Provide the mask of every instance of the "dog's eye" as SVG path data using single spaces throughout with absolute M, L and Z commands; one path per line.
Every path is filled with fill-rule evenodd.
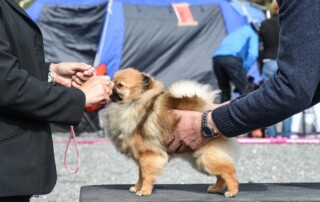
M 118 83 L 117 86 L 120 88 L 124 86 L 122 83 Z

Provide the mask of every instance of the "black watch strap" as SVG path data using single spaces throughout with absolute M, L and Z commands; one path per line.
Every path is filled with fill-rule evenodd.
M 207 117 L 208 113 L 212 111 L 213 110 L 210 110 L 203 112 L 202 116 L 201 131 L 202 135 L 209 138 L 210 137 L 218 137 L 219 135 L 219 133 L 216 133 L 213 128 L 209 125 L 207 121 Z

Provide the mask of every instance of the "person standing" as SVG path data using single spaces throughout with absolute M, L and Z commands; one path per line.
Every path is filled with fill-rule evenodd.
M 30 201 L 31 195 L 40 195 L 50 193 L 56 182 L 57 177 L 50 126 L 51 122 L 76 125 L 80 122 L 85 107 L 100 102 L 106 102 L 110 100 L 109 96 L 112 92 L 113 84 L 108 76 L 92 76 L 89 65 L 72 62 L 53 64 L 45 62 L 42 35 L 40 30 L 19 5 L 13 0 L 0 0 L 0 7 L 0 133 L 0 201 L 11 202 Z M 74 85 L 78 88 L 70 88 Z
M 309 138 L 320 138 L 320 103 L 319 103 L 309 108 L 292 116 L 292 123 L 291 128 L 292 134 L 292 138 L 298 138 L 302 136 L 302 137 Z M 307 132 L 307 128 L 308 123 L 314 130 L 315 131 L 312 130 Z
M 278 70 L 258 89 L 244 96 L 223 104 L 217 105 L 210 112 L 175 111 L 180 120 L 172 137 L 167 143 L 168 152 L 183 152 L 189 149 L 193 150 L 197 149 L 207 142 L 208 138 L 202 133 L 207 133 L 213 137 L 219 135 L 223 135 L 226 137 L 235 137 L 258 128 L 269 126 L 279 122 L 320 102 L 320 58 L 318 53 L 320 45 L 319 35 L 320 17 L 320 4 L 312 0 L 278 0 L 279 9 L 280 31 L 279 49 L 277 58 Z M 201 119 L 206 115 L 207 119 Z M 207 123 L 203 123 L 203 120 L 207 120 Z
M 231 86 L 230 82 L 233 82 L 236 88 L 241 95 L 248 83 L 247 77 L 247 73 L 256 60 L 258 56 L 258 36 L 252 25 L 245 25 L 228 34 L 223 40 L 215 52 L 213 56 L 213 69 L 215 73 L 221 93 L 221 103 L 230 100 L 232 95 Z
M 271 4 L 271 10 L 272 14 L 271 18 L 264 20 L 261 24 L 259 31 L 259 39 L 263 46 L 263 50 L 261 55 L 262 63 L 262 79 L 265 81 L 271 77 L 278 69 L 276 58 L 277 58 L 279 42 L 280 25 L 278 17 L 279 8 L 276 0 L 273 0 Z M 286 138 L 290 138 L 291 133 L 291 129 L 292 117 L 290 117 L 282 121 L 282 137 Z M 266 128 L 266 133 L 268 137 L 277 137 L 276 125 L 272 125 L 267 127 Z

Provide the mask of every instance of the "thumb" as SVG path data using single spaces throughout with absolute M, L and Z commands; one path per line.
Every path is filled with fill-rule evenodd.
M 166 145 L 170 145 L 174 140 L 174 138 L 175 140 L 174 135 L 173 135 L 169 137 L 165 142 Z
M 92 66 L 85 63 L 72 63 L 72 64 L 71 66 L 73 71 L 78 71 L 83 72 L 88 70 L 94 67 L 92 67 Z
M 180 141 L 176 140 L 174 136 L 172 135 L 166 142 L 167 146 L 166 149 L 167 147 L 167 152 L 170 153 L 175 153 L 177 150 L 181 145 Z
M 63 86 L 70 87 L 71 87 L 71 80 L 70 79 L 66 79 L 58 75 L 56 75 L 55 79 L 55 83 Z

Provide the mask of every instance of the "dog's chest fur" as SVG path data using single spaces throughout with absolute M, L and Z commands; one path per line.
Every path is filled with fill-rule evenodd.
M 157 88 L 159 89 L 154 89 L 142 95 L 140 99 L 130 102 L 121 104 L 117 103 L 112 103 L 107 106 L 105 120 L 105 124 L 107 130 L 107 134 L 111 139 L 116 146 L 117 149 L 121 152 L 130 155 L 131 151 L 135 145 L 133 143 L 134 135 L 146 135 L 141 139 L 152 141 L 152 144 L 159 144 L 156 146 L 160 146 L 160 142 L 159 137 L 161 136 L 158 126 L 154 123 L 158 122 L 156 114 L 157 112 L 156 100 L 161 96 L 163 92 L 163 88 Z M 142 130 L 144 134 L 141 134 Z

